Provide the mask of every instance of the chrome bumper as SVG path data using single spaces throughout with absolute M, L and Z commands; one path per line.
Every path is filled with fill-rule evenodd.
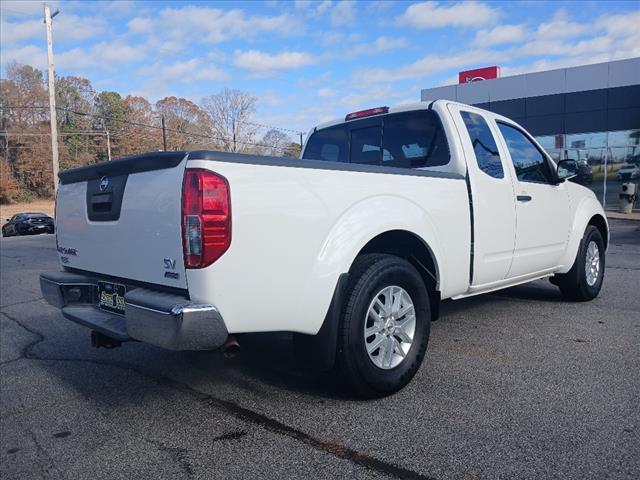
M 171 350 L 212 350 L 221 347 L 228 338 L 228 332 L 222 317 L 214 305 L 194 304 L 187 297 L 138 287 L 128 286 L 125 296 L 125 316 L 104 311 L 97 306 L 97 283 L 100 278 L 65 272 L 56 271 L 41 274 L 40 279 L 41 290 L 45 300 L 52 305 L 61 309 L 64 317 L 120 341 L 137 340 Z

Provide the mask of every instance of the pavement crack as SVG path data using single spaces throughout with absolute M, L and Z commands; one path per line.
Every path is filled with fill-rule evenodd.
M 248 432 L 245 430 L 239 430 L 241 431 L 236 431 L 227 433 L 216 437 L 212 439 L 212 442 L 225 441 L 230 441 L 239 439 L 247 435 Z
M 43 297 L 37 297 L 37 298 L 29 300 L 14 303 L 5 305 L 0 305 L 0 309 L 5 308 L 13 307 L 14 306 L 26 304 L 35 302 L 39 301 L 43 299 Z
M 160 451 L 168 454 L 187 476 L 191 477 L 194 473 L 191 465 L 186 456 L 187 450 L 183 448 L 167 446 L 160 442 L 155 440 L 146 439 L 147 442 L 157 447 Z
M 246 423 L 254 425 L 276 434 L 290 438 L 323 452 L 331 454 L 339 458 L 373 471 L 386 475 L 402 479 L 415 480 L 436 480 L 435 478 L 371 456 L 357 451 L 338 442 L 327 439 L 316 437 L 271 417 L 244 407 L 236 403 L 196 389 L 187 384 L 125 362 L 98 359 L 49 357 L 39 355 L 32 351 L 34 347 L 45 339 L 44 335 L 4 312 L 0 312 L 6 317 L 37 337 L 37 339 L 30 343 L 22 349 L 21 358 L 43 361 L 81 363 L 85 363 L 112 367 L 127 370 L 154 381 L 162 385 L 188 395 L 204 404 L 229 414 Z M 178 455 L 175 448 L 162 446 L 172 450 L 174 455 Z M 4 363 L 9 363 L 18 359 L 15 359 Z M 184 459 L 184 450 L 181 454 Z
M 4 311 L 0 311 L 0 314 L 4 315 L 8 319 L 16 324 L 20 327 L 28 332 L 32 335 L 36 337 L 35 340 L 31 341 L 21 349 L 19 356 L 13 359 L 2 362 L 0 362 L 0 366 L 3 366 L 25 358 L 37 358 L 34 353 L 33 355 L 30 350 L 43 341 L 44 341 L 45 337 L 38 331 L 27 326 L 22 322 L 18 320 Z

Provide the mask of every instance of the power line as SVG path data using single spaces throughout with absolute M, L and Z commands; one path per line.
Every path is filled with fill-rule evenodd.
M 1 9 L 0 7 L 0 11 L 7 12 L 20 15 L 23 16 L 29 16 L 33 17 L 33 14 L 28 13 L 2 7 Z
M 99 118 L 103 120 L 109 120 L 120 123 L 159 130 L 162 130 L 162 126 L 152 125 L 121 119 L 111 117 L 92 113 L 75 111 L 64 107 L 56 107 L 56 110 L 77 115 L 95 118 Z M 219 141 L 223 143 L 230 143 L 230 140 L 212 135 L 198 133 L 172 128 L 166 128 L 166 131 L 190 136 L 198 138 L 204 138 Z M 278 147 L 274 145 L 270 145 L 261 143 L 249 142 L 237 140 L 235 143 L 251 146 L 255 146 L 283 150 L 288 147 Z M 3 109 L 18 109 L 22 108 L 27 109 L 49 108 L 48 107 L 38 106 L 4 106 Z

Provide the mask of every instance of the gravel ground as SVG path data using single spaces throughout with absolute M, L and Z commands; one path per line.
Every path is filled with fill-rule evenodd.
M 599 298 L 584 304 L 564 302 L 550 282 L 541 281 L 483 296 L 443 304 L 441 320 L 434 323 L 426 362 L 408 387 L 392 397 L 375 401 L 356 401 L 345 397 L 328 376 L 311 374 L 296 366 L 287 334 L 244 336 L 241 355 L 229 362 L 216 352 L 171 352 L 134 342 L 113 350 L 91 349 L 88 330 L 69 322 L 41 299 L 37 275 L 43 270 L 58 269 L 53 236 L 2 239 L 1 243 L 0 388 L 0 475 L 3 479 L 202 478 L 297 478 L 542 479 L 640 479 L 640 223 L 614 221 L 604 288 Z

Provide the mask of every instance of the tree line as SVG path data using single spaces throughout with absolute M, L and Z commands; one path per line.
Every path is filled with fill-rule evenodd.
M 89 79 L 73 76 L 55 77 L 55 86 L 60 170 L 67 169 L 144 152 L 164 150 L 165 141 L 167 150 L 205 149 L 279 156 L 298 157 L 301 146 L 292 135 L 297 132 L 272 128 L 252 122 L 258 99 L 243 91 L 226 88 L 215 94 L 204 97 L 199 104 L 184 98 L 166 97 L 153 104 L 143 97 L 129 95 L 125 97 L 114 91 L 96 92 Z M 6 77 L 0 81 L 0 203 L 29 200 L 38 197 L 52 197 L 53 190 L 48 96 L 43 72 L 28 65 L 14 63 L 7 66 Z

